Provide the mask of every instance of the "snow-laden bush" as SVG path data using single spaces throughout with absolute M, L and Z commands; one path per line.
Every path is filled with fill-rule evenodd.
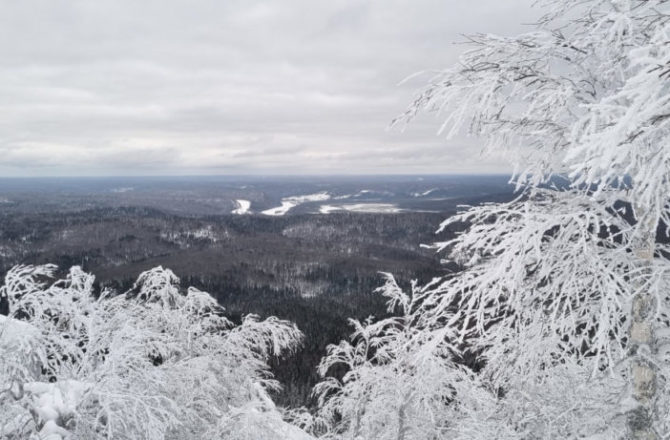
M 295 348 L 302 336 L 293 324 L 273 318 L 263 320 L 249 314 L 238 327 L 224 317 L 223 310 L 209 294 L 193 288 L 183 291 L 176 276 L 169 270 L 158 267 L 141 274 L 132 289 L 123 295 L 106 290 L 97 295 L 93 288 L 94 277 L 73 266 L 66 278 L 54 280 L 55 266 L 18 266 L 9 271 L 0 292 L 9 301 L 10 315 L 0 317 L 0 438 L 7 439 L 211 439 L 277 438 L 296 439 L 305 434 L 283 423 L 280 413 L 268 396 L 268 391 L 279 386 L 272 378 L 267 365 L 269 357 Z
M 404 293 L 390 275 L 386 273 L 387 281 L 378 291 L 387 298 L 388 311 L 399 314 L 376 322 L 371 318 L 363 322 L 350 320 L 355 330 L 350 341 L 342 341 L 337 345 L 331 345 L 318 370 L 324 378 L 313 390 L 318 399 L 319 410 L 316 416 L 317 428 L 325 428 L 326 438 L 347 439 L 401 440 L 442 438 L 450 429 L 451 422 L 459 412 L 455 400 L 461 395 L 470 400 L 477 391 L 472 374 L 465 368 L 454 362 L 454 355 L 459 349 L 449 342 L 455 340 L 448 327 L 432 324 L 426 321 L 422 308 L 426 293 L 431 290 L 414 285 L 411 294 Z M 334 367 L 345 368 L 346 372 L 341 379 L 330 375 Z

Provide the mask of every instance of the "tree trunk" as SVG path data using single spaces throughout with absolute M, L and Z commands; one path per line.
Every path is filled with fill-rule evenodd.
M 657 349 L 657 343 L 654 330 L 654 322 L 657 305 L 653 292 L 649 292 L 645 282 L 651 271 L 654 256 L 657 221 L 653 216 L 646 215 L 645 210 L 636 205 L 635 213 L 638 223 L 640 239 L 635 242 L 633 248 L 634 255 L 640 260 L 641 276 L 637 291 L 633 298 L 631 309 L 631 322 L 629 332 L 629 353 L 631 357 L 630 376 L 630 396 L 634 402 L 634 408 L 627 413 L 627 422 L 630 440 L 655 440 L 659 438 L 654 428 L 654 423 L 656 410 L 655 406 L 657 397 L 657 374 L 656 369 L 651 359 L 655 356 Z
M 398 413 L 398 429 L 397 433 L 396 440 L 405 440 L 406 428 L 405 422 L 406 414 L 405 408 L 406 406 L 404 402 L 400 407 Z

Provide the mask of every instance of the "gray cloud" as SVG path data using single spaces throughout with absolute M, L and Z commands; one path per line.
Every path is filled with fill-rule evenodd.
M 101 175 L 105 174 L 262 173 L 438 172 L 505 171 L 498 159 L 480 157 L 476 142 L 470 139 L 446 142 L 435 135 L 439 123 L 432 117 L 422 117 L 402 133 L 386 130 L 389 121 L 408 104 L 419 82 L 396 86 L 406 76 L 423 69 L 437 69 L 453 64 L 461 47 L 452 44 L 463 33 L 483 31 L 507 34 L 517 32 L 538 13 L 530 8 L 531 0 L 373 0 L 195 1 L 153 0 L 24 0 L 4 3 L 0 21 L 0 175 Z

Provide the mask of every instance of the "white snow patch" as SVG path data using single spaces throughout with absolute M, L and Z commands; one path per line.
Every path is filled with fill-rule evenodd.
M 262 214 L 266 215 L 275 216 L 280 216 L 286 214 L 289 210 L 298 205 L 299 204 L 294 202 L 288 201 L 283 201 L 281 206 L 262 211 Z
M 234 214 L 242 215 L 245 214 L 249 214 L 250 210 L 251 202 L 248 200 L 240 199 L 236 199 L 237 208 L 231 212 Z
M 385 191 L 373 190 L 367 189 L 363 189 L 351 197 L 355 198 L 362 197 L 368 195 L 393 196 L 393 192 Z
M 342 208 L 348 211 L 355 212 L 380 213 L 397 213 L 403 211 L 394 204 L 374 203 L 362 203 L 360 204 L 354 204 L 342 205 Z
M 18 350 L 18 346 L 23 343 L 30 344 L 31 339 L 39 334 L 39 332 L 36 328 L 29 324 L 13 318 L 2 315 L 0 315 L 0 344 L 5 344 L 5 350 L 8 346 Z
M 129 192 L 134 190 L 134 187 L 118 187 L 120 188 L 115 188 L 111 189 L 111 192 L 116 193 L 124 193 Z
M 365 189 L 360 191 L 352 197 L 360 197 L 367 194 L 372 194 L 376 193 L 376 191 L 370 190 Z
M 283 198 L 281 202 L 281 206 L 262 211 L 262 215 L 279 216 L 286 214 L 291 209 L 300 204 L 308 202 L 323 201 L 329 200 L 332 197 L 326 192 L 319 193 L 307 195 L 294 196 Z
M 322 214 L 328 214 L 331 212 L 335 211 L 342 210 L 342 208 L 338 206 L 328 205 L 321 205 L 319 211 Z
M 417 192 L 410 194 L 414 197 L 423 197 L 427 196 L 433 192 L 437 191 L 440 188 L 433 188 L 423 192 Z
M 328 205 L 321 205 L 319 212 L 322 214 L 328 214 L 335 211 L 339 211 L 343 210 L 351 212 L 364 213 L 398 213 L 404 211 L 394 204 L 378 203 L 360 203 L 358 204 Z
M 347 194 L 333 197 L 332 200 L 342 200 L 352 198 L 357 198 L 365 196 L 376 196 L 374 195 L 383 196 L 394 196 L 393 192 L 376 190 L 365 189 L 353 194 Z
M 66 421 L 74 417 L 77 411 L 77 407 L 85 395 L 91 387 L 90 384 L 74 380 L 67 380 L 54 383 L 34 382 L 29 382 L 24 384 L 24 391 L 30 394 L 32 398 L 33 409 L 40 419 L 45 422 L 40 432 L 40 438 L 58 440 L 63 439 L 69 436 L 69 432 L 57 424 L 58 422 Z
M 332 197 L 326 192 L 321 192 L 313 194 L 310 195 L 294 196 L 282 199 L 282 201 L 292 201 L 298 203 L 298 204 L 308 202 L 329 200 Z

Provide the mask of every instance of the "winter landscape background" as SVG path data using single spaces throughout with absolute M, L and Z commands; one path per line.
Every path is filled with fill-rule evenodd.
M 308 1 L 114 1 L 29 0 L 4 3 L 0 21 L 0 314 L 0 440 L 267 440 L 662 440 L 670 435 L 670 0 Z
M 385 299 L 373 291 L 384 283 L 380 272 L 394 273 L 405 287 L 413 279 L 425 281 L 456 268 L 440 264 L 440 254 L 420 246 L 453 237 L 453 231 L 435 233 L 441 220 L 457 211 L 458 206 L 509 200 L 513 192 L 508 176 L 431 176 L 361 176 L 327 177 L 322 176 L 238 177 L 56 178 L 4 179 L 0 181 L 0 278 L 15 264 L 56 264 L 64 271 L 75 264 L 96 275 L 96 291 L 110 287 L 122 292 L 130 289 L 139 274 L 158 265 L 172 269 L 185 284 L 211 293 L 227 311 L 227 316 L 238 322 L 244 314 L 257 313 L 262 317 L 275 316 L 295 322 L 306 336 L 302 347 L 293 355 L 272 360 L 273 370 L 283 386 L 277 402 L 294 407 L 314 404 L 309 394 L 319 378 L 316 368 L 328 344 L 338 343 L 352 332 L 347 318 L 365 319 L 370 316 L 386 316 Z M 295 207 L 277 212 L 285 200 L 297 200 Z

